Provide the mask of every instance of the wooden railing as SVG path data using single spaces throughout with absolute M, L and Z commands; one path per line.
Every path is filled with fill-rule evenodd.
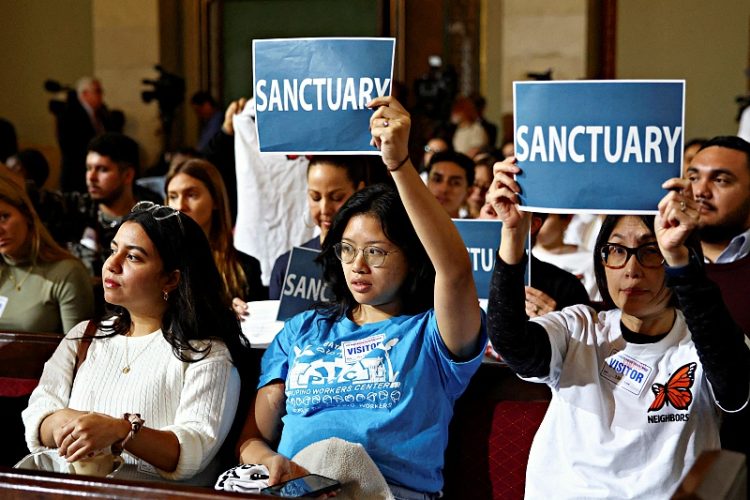
M 188 486 L 175 483 L 121 480 L 110 478 L 97 478 L 56 473 L 25 470 L 0 467 L 0 500 L 13 499 L 25 500 L 32 498 L 39 500 L 84 497 L 90 499 L 134 499 L 182 500 L 193 499 L 257 499 L 268 498 L 267 496 L 224 492 L 202 487 Z

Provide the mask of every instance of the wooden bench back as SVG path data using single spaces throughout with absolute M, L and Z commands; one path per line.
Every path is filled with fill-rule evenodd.
M 62 339 L 62 335 L 48 333 L 18 332 L 0 332 L 0 377 L 28 379 L 37 379 L 41 376 L 44 365 L 51 356 Z

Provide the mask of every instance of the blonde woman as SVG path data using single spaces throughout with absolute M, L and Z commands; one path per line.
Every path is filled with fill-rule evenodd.
M 223 279 L 226 291 L 233 300 L 233 307 L 237 310 L 237 304 L 255 300 L 267 299 L 267 290 L 262 286 L 260 264 L 258 260 L 239 251 L 234 248 L 228 198 L 224 182 L 217 168 L 206 160 L 192 159 L 184 162 L 171 169 L 166 178 L 167 205 L 184 213 L 197 222 L 208 238 L 216 265 Z
M 14 182 L 4 172 L 0 177 L 0 285 L 0 329 L 33 332 L 65 333 L 82 320 L 90 318 L 94 312 L 94 302 L 93 289 L 87 272 L 80 261 L 56 243 L 42 223 L 24 189 Z

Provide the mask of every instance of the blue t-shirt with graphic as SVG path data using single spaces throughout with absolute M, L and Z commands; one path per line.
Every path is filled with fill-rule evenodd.
M 332 436 L 363 445 L 388 482 L 424 492 L 437 492 L 443 486 L 442 471 L 454 401 L 462 394 L 480 364 L 486 341 L 485 317 L 482 312 L 482 328 L 476 357 L 459 363 L 453 359 L 439 334 L 434 309 L 413 316 L 405 315 L 360 326 L 346 318 L 333 322 L 314 311 L 307 311 L 290 318 L 264 354 L 259 388 L 277 379 L 285 380 L 286 414 L 283 418 L 284 425 L 278 452 L 290 458 L 310 444 Z

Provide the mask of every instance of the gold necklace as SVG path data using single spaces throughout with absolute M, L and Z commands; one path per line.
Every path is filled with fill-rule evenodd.
M 131 364 L 135 362 L 137 358 L 147 350 L 150 345 L 158 335 L 154 333 L 152 338 L 148 341 L 141 351 L 137 353 L 135 357 L 131 360 L 129 360 L 128 351 L 128 339 L 130 335 L 125 335 L 125 365 L 122 369 L 122 374 L 128 374 L 131 370 Z
M 15 287 L 16 291 L 20 292 L 23 284 L 28 278 L 32 272 L 35 267 L 32 265 L 21 280 L 20 282 L 17 282 L 13 272 L 9 267 L 8 272 L 8 277 Z

